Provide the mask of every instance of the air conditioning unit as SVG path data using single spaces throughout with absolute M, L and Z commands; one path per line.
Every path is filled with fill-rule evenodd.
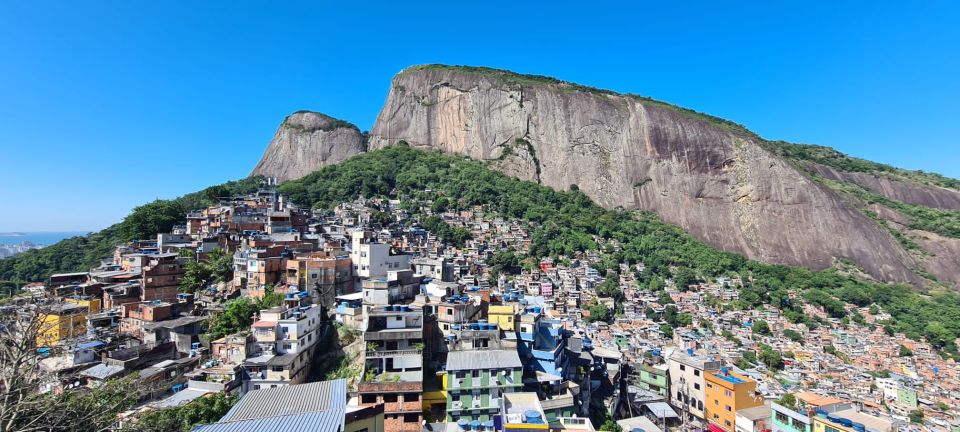
M 475 408 L 480 407 L 481 403 L 481 400 L 477 398 L 474 398 L 472 402 L 472 406 Z
M 452 404 L 452 408 L 454 409 L 458 409 L 462 408 L 462 401 L 453 401 Z

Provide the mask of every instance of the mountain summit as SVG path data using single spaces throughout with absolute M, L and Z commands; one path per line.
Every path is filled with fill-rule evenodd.
M 757 260 L 820 269 L 836 267 L 882 280 L 922 284 L 960 281 L 960 182 L 936 175 L 902 170 L 845 156 L 829 148 L 767 141 L 738 124 L 647 98 L 588 87 L 549 78 L 480 67 L 425 65 L 406 69 L 394 77 L 387 99 L 368 138 L 372 150 L 403 141 L 414 147 L 439 150 L 490 162 L 491 166 L 510 175 L 561 190 L 577 187 L 602 206 L 651 211 L 711 245 Z M 334 142 L 325 136 L 305 138 L 300 130 L 290 130 L 287 118 L 254 173 L 291 179 L 363 150 L 362 136 L 354 128 Z

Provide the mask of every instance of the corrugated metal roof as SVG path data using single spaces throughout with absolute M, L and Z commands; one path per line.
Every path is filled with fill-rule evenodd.
M 453 351 L 448 354 L 447 365 L 447 371 L 455 370 L 515 368 L 523 367 L 516 350 L 474 350 L 472 351 Z
M 337 412 L 342 423 L 344 417 L 347 396 L 345 379 L 294 385 L 250 391 L 222 418 L 220 422 L 230 422 L 326 411 L 332 411 Z
M 222 422 L 196 427 L 192 432 L 317 432 L 321 431 L 340 432 L 344 430 L 345 417 L 343 411 L 333 410 L 299 414 L 286 415 L 239 421 Z

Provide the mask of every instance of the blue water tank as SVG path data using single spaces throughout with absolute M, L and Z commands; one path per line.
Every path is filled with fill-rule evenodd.
M 524 413 L 525 423 L 536 424 L 541 424 L 543 423 L 541 414 L 534 410 L 526 410 Z
M 866 429 L 864 424 L 854 422 L 852 425 L 853 429 L 857 432 L 865 432 Z

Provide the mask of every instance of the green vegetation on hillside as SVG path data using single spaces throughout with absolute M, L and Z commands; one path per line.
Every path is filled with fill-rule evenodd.
M 293 113 L 295 114 L 310 113 L 315 114 L 328 120 L 330 123 L 321 127 L 313 128 L 306 128 L 302 126 L 292 124 L 288 121 L 290 117 L 284 119 L 283 124 L 287 127 L 299 130 L 303 132 L 310 132 L 320 130 L 329 132 L 339 128 L 347 128 L 359 131 L 359 127 L 347 121 L 329 116 L 325 114 L 308 110 L 299 110 Z
M 137 419 L 135 423 L 124 430 L 131 432 L 189 432 L 199 425 L 214 423 L 220 420 L 232 407 L 239 397 L 216 393 L 211 395 L 198 398 L 183 405 L 151 411 Z
M 218 197 L 227 197 L 254 192 L 258 189 L 262 179 L 258 176 L 211 187 L 170 200 L 158 200 L 135 208 L 123 221 L 98 232 L 66 239 L 48 247 L 30 251 L 8 258 L 0 259 L 0 281 L 10 281 L 20 284 L 31 281 L 43 281 L 53 273 L 76 271 L 85 271 L 98 265 L 103 258 L 112 256 L 115 246 L 136 239 L 155 239 L 157 233 L 169 232 L 173 225 L 182 224 L 188 212 L 205 207 L 218 202 Z
M 853 183 L 836 181 L 811 173 L 811 178 L 829 187 L 834 190 L 854 197 L 867 205 L 878 204 L 898 212 L 909 220 L 908 228 L 936 233 L 947 237 L 960 238 L 960 211 L 939 209 L 905 203 L 885 197 Z
M 432 199 L 439 195 L 455 200 L 458 207 L 481 205 L 503 217 L 520 219 L 529 224 L 532 241 L 530 255 L 559 257 L 597 248 L 597 240 L 616 240 L 620 247 L 605 254 L 605 263 L 645 263 L 644 271 L 638 274 L 640 286 L 673 276 L 684 268 L 703 278 L 740 274 L 745 280 L 740 303 L 749 308 L 769 303 L 782 308 L 789 319 L 816 327 L 816 320 L 804 316 L 797 302 L 790 301 L 787 290 L 794 289 L 816 293 L 806 297 L 835 315 L 842 313 L 842 301 L 865 307 L 877 303 L 894 318 L 884 326 L 915 339 L 925 338 L 938 348 L 953 352 L 957 349 L 950 338 L 960 336 L 960 297 L 952 293 L 924 296 L 904 285 L 871 283 L 832 271 L 816 272 L 801 268 L 758 263 L 733 254 L 719 251 L 696 240 L 679 228 L 665 223 L 651 213 L 603 209 L 578 190 L 561 192 L 512 178 L 488 168 L 486 164 L 461 157 L 414 150 L 404 145 L 397 145 L 354 157 L 339 164 L 326 167 L 303 178 L 283 184 L 278 188 L 294 202 L 319 208 L 327 208 L 361 197 L 399 197 L 407 199 Z
M 824 146 L 790 143 L 782 141 L 764 141 L 763 143 L 767 149 L 790 160 L 812 162 L 842 171 L 889 175 L 923 184 L 942 187 L 956 190 L 960 190 L 960 180 L 947 177 L 939 174 L 920 171 L 907 170 L 846 155 L 832 148 Z

